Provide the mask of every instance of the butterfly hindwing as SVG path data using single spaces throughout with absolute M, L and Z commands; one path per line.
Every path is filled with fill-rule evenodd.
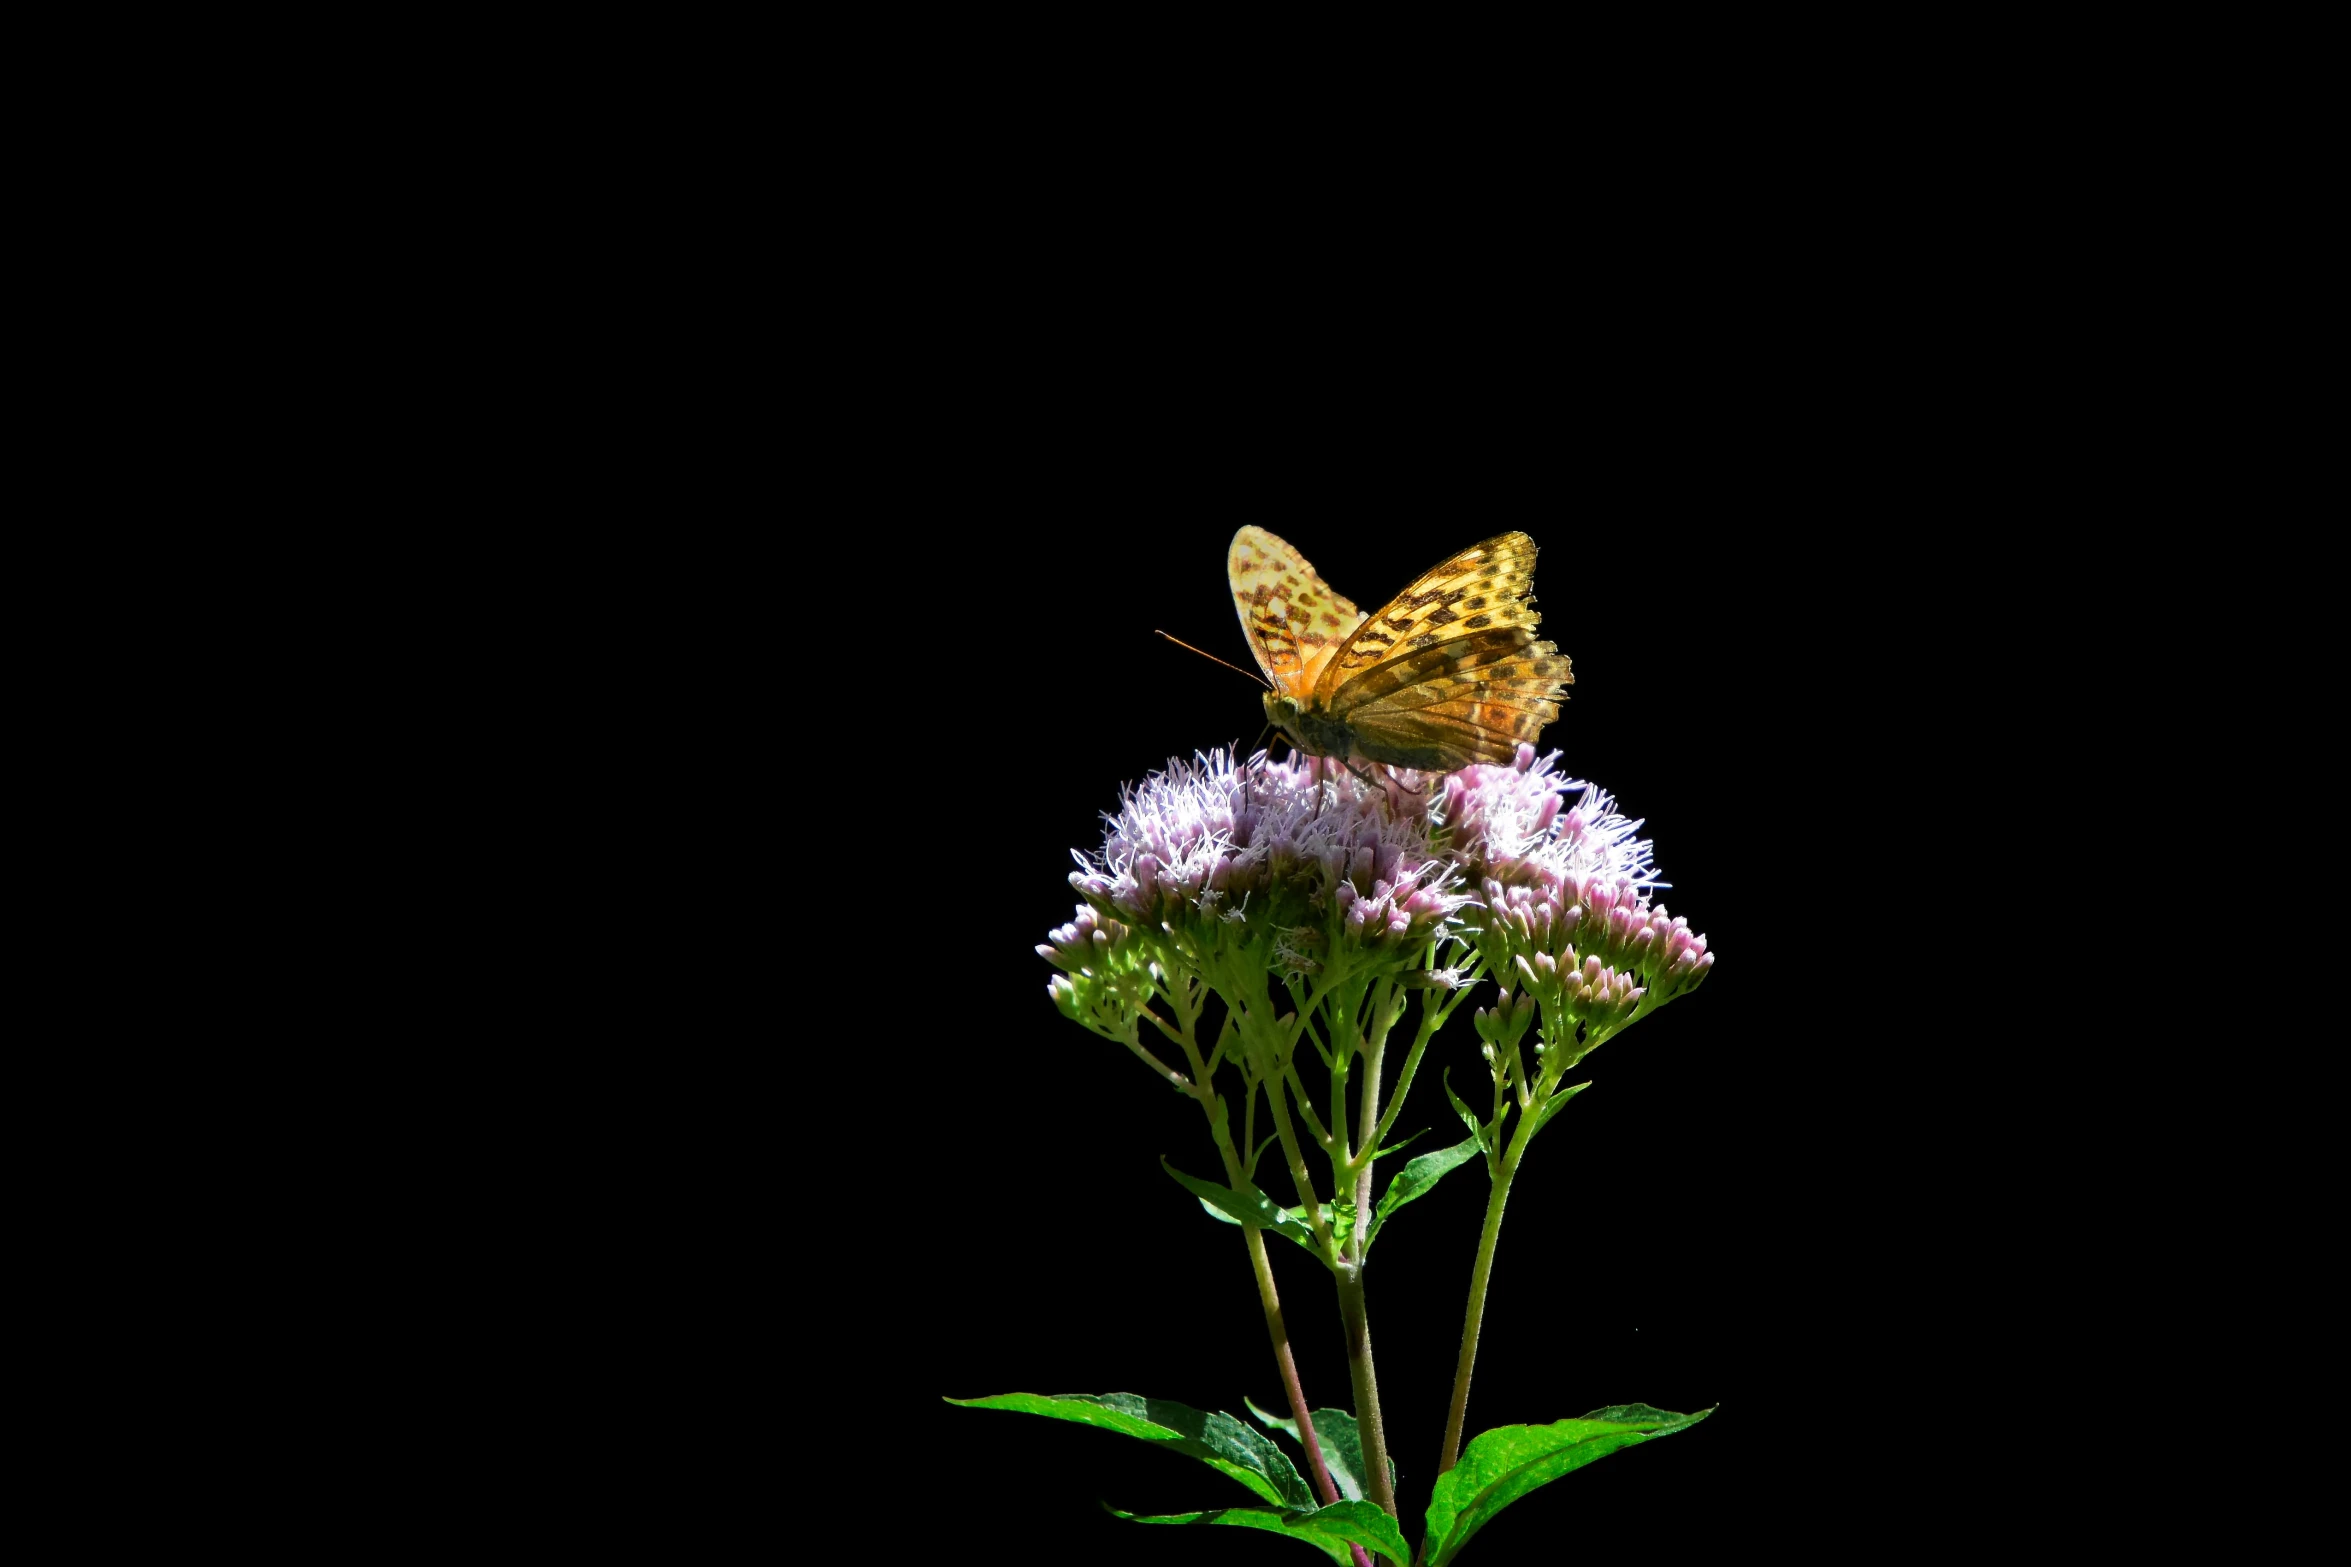
M 1507 762 L 1520 741 L 1534 743 L 1543 728 L 1558 717 L 1557 701 L 1572 678 L 1568 661 L 1549 643 L 1535 641 L 1522 627 L 1473 635 L 1486 645 L 1466 655 L 1478 663 L 1425 673 L 1424 677 L 1346 708 L 1342 715 L 1363 754 L 1375 760 L 1393 760 L 1391 753 L 1409 752 L 1416 760 L 1396 760 L 1396 765 L 1430 766 L 1416 758 L 1433 752 L 1447 769 L 1475 762 Z M 1341 686 L 1342 699 L 1353 691 L 1350 683 Z M 1370 672 L 1374 676 L 1388 672 L 1384 665 Z
M 1330 707 L 1337 716 L 1351 717 L 1372 706 L 1411 707 L 1426 701 L 1404 696 L 1440 677 L 1494 681 L 1571 682 L 1568 660 L 1522 627 L 1482 629 L 1404 653 L 1362 671 L 1334 686 Z
M 1333 655 L 1364 622 L 1363 611 L 1324 582 L 1305 558 L 1285 541 L 1261 528 L 1245 527 L 1236 532 L 1228 557 L 1228 577 L 1246 636 L 1263 671 L 1278 688 L 1300 697 L 1312 689 Z

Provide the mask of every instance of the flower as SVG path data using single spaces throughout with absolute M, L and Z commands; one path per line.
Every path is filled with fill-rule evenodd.
M 1170 985 L 1179 1003 L 1201 982 L 1227 998 L 1260 1042 L 1271 1039 L 1269 981 L 1281 978 L 1305 1004 L 1307 975 L 1326 985 L 1378 976 L 1444 995 L 1478 978 L 1475 968 L 1435 966 L 1448 941 L 1471 949 L 1503 990 L 1497 1010 L 1481 1016 L 1479 1031 L 1509 1054 L 1539 1005 L 1546 1079 L 1636 1019 L 1702 983 L 1714 963 L 1706 938 L 1650 899 L 1661 888 L 1649 842 L 1606 791 L 1560 773 L 1557 760 L 1522 744 L 1510 765 L 1474 765 L 1450 774 L 1363 775 L 1316 758 L 1239 763 L 1221 748 L 1178 759 L 1123 792 L 1095 854 L 1076 852 L 1070 883 L 1086 902 L 1038 951 L 1062 971 L 1049 985 L 1057 1007 L 1092 1030 L 1133 1043 L 1135 1019 Z
M 1714 962 L 1705 937 L 1649 898 L 1666 884 L 1656 874 L 1650 841 L 1635 837 L 1643 821 L 1622 816 L 1608 792 L 1556 772 L 1556 754 L 1537 760 L 1531 746 L 1521 745 L 1511 766 L 1475 766 L 1451 776 L 1432 814 L 1450 826 L 1465 872 L 1477 877 L 1481 896 L 1467 923 L 1476 929 L 1487 963 L 1506 989 L 1518 984 L 1542 1005 L 1548 1045 L 1570 1045 L 1570 1057 L 1580 1056 L 1634 1019 L 1701 984 Z
M 1580 874 L 1641 890 L 1667 885 L 1656 879 L 1649 841 L 1634 838 L 1643 821 L 1622 817 L 1611 794 L 1556 771 L 1557 751 L 1538 760 L 1531 745 L 1522 743 L 1512 765 L 1474 765 L 1446 777 L 1442 800 L 1431 811 L 1451 832 L 1454 850 L 1474 878 L 1529 884 Z M 1565 794 L 1572 789 L 1581 796 L 1573 807 L 1566 806 Z
M 1255 926 L 1272 936 L 1282 966 L 1300 971 L 1320 966 L 1317 943 L 1419 950 L 1433 936 L 1449 935 L 1470 896 L 1461 868 L 1434 840 L 1426 792 L 1409 792 L 1413 775 L 1374 784 L 1310 759 L 1271 763 L 1261 753 L 1242 766 L 1221 748 L 1179 759 L 1122 793 L 1120 809 L 1107 817 L 1103 843 L 1096 855 L 1077 854 L 1071 884 L 1103 917 L 1147 930 L 1212 938 L 1211 924 Z

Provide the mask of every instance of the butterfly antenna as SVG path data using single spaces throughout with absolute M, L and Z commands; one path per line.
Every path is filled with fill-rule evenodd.
M 1271 689 L 1270 683 L 1266 681 L 1260 676 L 1206 652 L 1165 632 L 1155 628 L 1155 633 L 1172 642 L 1209 660 L 1242 673 L 1253 681 Z

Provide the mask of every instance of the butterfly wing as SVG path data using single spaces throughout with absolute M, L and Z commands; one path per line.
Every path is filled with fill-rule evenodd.
M 1278 691 L 1297 698 L 1314 689 L 1333 657 L 1366 620 L 1362 611 L 1326 584 L 1301 554 L 1285 541 L 1263 529 L 1245 526 L 1235 534 L 1228 557 L 1228 577 L 1246 637 L 1265 675 Z
M 1314 696 L 1353 731 L 1358 752 L 1370 759 L 1423 768 L 1454 768 L 1475 761 L 1506 762 L 1520 741 L 1532 742 L 1555 717 L 1573 677 L 1569 660 L 1534 634 L 1541 621 L 1530 596 L 1536 547 L 1527 535 L 1513 531 L 1470 546 L 1429 571 L 1355 629 L 1344 645 L 1319 666 Z

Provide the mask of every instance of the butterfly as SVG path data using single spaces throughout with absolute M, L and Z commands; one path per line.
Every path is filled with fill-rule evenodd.
M 1573 678 L 1569 659 L 1534 634 L 1541 617 L 1532 607 L 1531 580 L 1537 546 L 1524 532 L 1507 532 L 1463 549 L 1421 575 L 1382 608 L 1368 616 L 1326 584 L 1298 550 L 1263 528 L 1243 527 L 1232 540 L 1227 572 L 1245 634 L 1271 688 L 1263 699 L 1268 718 L 1304 753 L 1430 771 L 1511 760 L 1520 741 L 1533 741 L 1554 718 Z

